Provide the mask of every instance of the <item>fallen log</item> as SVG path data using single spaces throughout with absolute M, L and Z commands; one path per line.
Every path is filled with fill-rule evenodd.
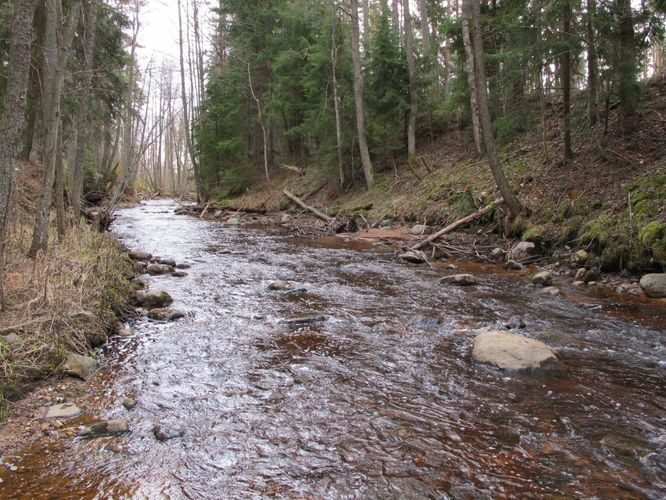
M 503 203 L 504 199 L 497 199 L 485 207 L 450 224 L 441 230 L 435 233 L 426 239 L 411 247 L 411 250 L 418 250 L 440 238 L 442 236 L 454 230 L 459 227 L 479 218 L 491 211 L 499 205 Z
M 318 217 L 329 223 L 333 221 L 334 219 L 313 207 L 308 205 L 300 199 L 286 189 L 284 189 L 283 192 L 285 196 L 286 196 L 295 203 L 301 207 L 313 213 Z
M 290 165 L 286 164 L 279 164 L 280 168 L 287 169 L 295 172 L 299 175 L 301 176 L 305 174 L 305 169 L 300 167 Z

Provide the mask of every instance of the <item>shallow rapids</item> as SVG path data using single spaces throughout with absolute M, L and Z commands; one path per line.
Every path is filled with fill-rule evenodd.
M 377 248 L 359 251 L 331 241 L 310 241 L 173 214 L 174 202 L 157 201 L 121 211 L 112 231 L 129 247 L 192 265 L 186 277 L 150 277 L 150 287 L 166 289 L 187 317 L 171 324 L 139 320 L 131 337 L 113 338 L 102 354 L 103 366 L 79 403 L 88 416 L 128 419 L 131 431 L 128 435 L 90 440 L 75 439 L 62 446 L 36 446 L 26 450 L 16 472 L 1 468 L 0 497 L 107 498 L 256 498 L 273 495 L 302 498 L 500 498 L 551 497 L 654 498 L 666 496 L 666 354 L 663 305 L 602 295 L 577 300 L 550 296 L 527 284 L 524 276 L 478 268 L 479 286 L 464 289 L 439 285 L 442 270 L 396 263 L 390 251 Z M 512 314 L 524 317 L 526 334 L 560 350 L 560 369 L 539 374 L 519 375 L 472 363 L 469 354 L 478 328 L 500 328 Z M 268 284 L 281 278 L 308 290 L 299 296 L 267 291 Z M 286 320 L 304 316 L 325 316 L 324 320 L 306 325 L 288 324 Z M 163 442 L 154 437 L 156 426 L 176 437 Z M 128 396 L 138 400 L 135 408 L 127 411 L 121 404 Z M 583 308 L 582 301 L 597 304 L 602 308 Z

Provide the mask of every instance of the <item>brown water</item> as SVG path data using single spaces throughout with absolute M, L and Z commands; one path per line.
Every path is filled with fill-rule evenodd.
M 159 201 L 122 211 L 113 231 L 131 247 L 192 264 L 187 278 L 151 277 L 149 286 L 167 289 L 188 317 L 172 324 L 138 321 L 133 337 L 113 339 L 103 354 L 103 368 L 91 384 L 83 404 L 89 416 L 128 419 L 132 432 L 124 436 L 36 446 L 26 451 L 15 472 L 0 466 L 0 497 L 89 498 L 257 498 L 268 496 L 307 498 L 476 498 L 554 497 L 657 498 L 666 495 L 666 359 L 663 305 L 602 295 L 578 298 L 603 307 L 592 311 L 575 301 L 548 296 L 531 287 L 522 276 L 478 268 L 482 284 L 473 288 L 445 288 L 437 283 L 443 270 L 397 264 L 389 253 L 348 249 L 337 240 L 313 242 L 174 215 L 172 202 Z M 514 313 L 525 317 L 525 335 L 545 341 L 561 350 L 561 369 L 537 374 L 506 373 L 470 362 L 470 346 L 478 328 L 499 327 Z M 302 296 L 287 296 L 265 290 L 274 279 L 288 279 L 308 290 Z M 302 315 L 325 315 L 325 321 L 306 327 L 289 326 L 281 321 Z M 164 443 L 152 434 L 155 425 L 168 432 L 185 434 Z M 136 408 L 127 412 L 120 403 L 129 395 L 139 400 Z

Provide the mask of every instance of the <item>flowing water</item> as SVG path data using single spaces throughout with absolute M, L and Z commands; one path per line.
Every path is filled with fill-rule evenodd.
M 557 497 L 656 498 L 666 496 L 666 358 L 663 303 L 604 296 L 554 298 L 527 284 L 524 276 L 477 267 L 481 285 L 469 288 L 444 287 L 437 282 L 444 271 L 395 263 L 389 250 L 348 248 L 338 240 L 308 241 L 255 228 L 228 227 L 220 223 L 173 215 L 174 203 L 162 200 L 121 211 L 113 232 L 130 247 L 191 264 L 187 278 L 154 277 L 149 286 L 167 290 L 187 317 L 171 324 L 139 320 L 131 337 L 114 338 L 103 352 L 103 368 L 89 385 L 82 406 L 90 416 L 128 419 L 131 431 L 128 435 L 90 440 L 75 439 L 64 446 L 28 448 L 17 472 L 0 471 L 0 497 L 101 498 L 256 498 L 268 496 L 307 498 L 494 498 Z M 499 327 L 514 313 L 523 316 L 528 327 L 522 332 L 560 349 L 560 368 L 533 374 L 507 373 L 470 361 L 471 342 L 480 328 Z M 293 296 L 266 290 L 275 279 L 288 279 L 308 291 Z M 317 323 L 297 326 L 284 321 L 302 316 L 324 316 Z M 162 443 L 154 437 L 155 426 L 174 438 Z M 121 404 L 130 395 L 138 405 L 128 412 Z M 583 308 L 581 300 L 601 307 Z

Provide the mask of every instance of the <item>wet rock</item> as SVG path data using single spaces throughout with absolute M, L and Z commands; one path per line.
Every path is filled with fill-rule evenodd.
M 448 263 L 445 267 L 446 270 L 454 270 L 454 271 L 459 269 L 460 268 L 456 265 L 452 263 Z
M 585 250 L 584 249 L 580 249 L 573 255 L 572 259 L 575 264 L 579 266 L 582 266 L 586 264 L 589 258 L 589 253 Z
M 504 267 L 507 269 L 512 270 L 522 270 L 524 266 L 520 263 L 514 260 L 510 260 L 508 261 L 507 261 Z
M 135 295 L 135 300 L 138 306 L 149 309 L 166 307 L 174 303 L 172 298 L 165 290 L 155 290 L 151 291 L 138 291 Z
M 176 429 L 168 428 L 164 428 L 158 425 L 155 425 L 152 430 L 153 435 L 157 440 L 161 442 L 165 442 L 169 440 L 181 437 L 185 435 L 185 428 Z
M 650 452 L 650 445 L 641 439 L 626 435 L 614 434 L 607 434 L 599 441 L 610 450 L 617 455 L 629 458 L 640 458 Z
M 86 427 L 79 432 L 80 437 L 92 438 L 126 433 L 129 429 L 127 421 L 123 419 L 113 419 L 115 420 L 102 421 L 94 423 Z
M 652 274 L 647 274 L 642 277 L 640 281 L 640 286 L 649 298 L 661 298 L 666 297 L 666 273 L 654 273 Z
M 273 282 L 268 286 L 268 290 L 273 291 L 286 291 L 291 290 L 293 289 L 293 285 L 287 281 L 283 280 L 278 280 L 274 282 Z
M 309 316 L 299 317 L 288 319 L 282 320 L 282 323 L 292 326 L 303 326 L 322 322 L 326 321 L 327 317 L 322 315 L 317 316 Z
M 584 268 L 581 268 L 577 269 L 574 279 L 576 281 L 583 281 L 584 283 L 583 277 L 584 277 L 587 270 Z
M 185 317 L 185 313 L 181 311 L 171 309 L 167 308 L 157 308 L 149 311 L 147 316 L 151 319 L 158 321 L 170 322 Z
M 514 334 L 503 332 L 487 332 L 481 334 L 474 339 L 472 358 L 478 362 L 494 365 L 500 368 L 512 370 L 535 369 L 557 361 L 557 351 L 540 341 Z
M 147 289 L 147 283 L 140 279 L 135 278 L 131 280 L 131 289 L 134 291 Z
M 111 331 L 113 335 L 124 336 L 124 337 L 132 335 L 132 328 L 120 321 L 115 321 L 112 326 Z
M 137 251 L 130 251 L 128 254 L 129 258 L 135 261 L 148 261 L 152 258 L 151 254 L 147 252 Z
M 156 263 L 169 266 L 172 267 L 176 268 L 176 263 L 174 259 L 168 258 L 156 258 L 155 261 Z
M 424 252 L 416 250 L 409 250 L 399 255 L 399 258 L 404 261 L 409 263 L 420 264 L 427 262 L 427 258 Z
M 440 283 L 448 285 L 463 286 L 472 286 L 477 284 L 477 280 L 473 275 L 469 274 L 454 274 L 456 275 L 447 276 L 441 279 L 440 278 Z
M 154 263 L 148 265 L 146 271 L 151 275 L 162 275 L 171 273 L 174 269 L 172 267 L 164 264 Z
M 491 253 L 490 255 L 491 259 L 496 260 L 501 260 L 504 258 L 504 254 L 505 254 L 504 250 L 500 248 L 494 248 Z
M 283 214 L 281 217 L 280 222 L 280 224 L 286 224 L 290 222 L 291 220 L 291 216 L 287 214 Z
M 553 296 L 556 296 L 561 294 L 561 292 L 559 288 L 552 286 L 548 286 L 543 288 L 542 292 L 545 293 L 549 294 Z
M 177 270 L 178 269 L 190 269 L 191 267 L 191 265 L 187 263 L 180 263 L 176 265 Z
M 188 212 L 188 208 L 184 206 L 179 206 L 174 209 L 174 214 L 177 215 L 186 215 Z
M 82 414 L 82 410 L 72 403 L 62 403 L 49 407 L 46 412 L 45 418 L 50 419 L 64 419 L 76 417 Z
M 134 398 L 130 397 L 129 397 L 124 400 L 122 404 L 125 409 L 130 410 L 134 408 L 136 406 L 137 402 Z
M 68 374 L 86 380 L 92 376 L 98 368 L 99 366 L 98 362 L 93 358 L 72 353 L 67 356 L 64 366 L 63 364 L 63 371 Z
M 140 261 L 136 261 L 138 262 L 134 262 L 133 267 L 134 269 L 134 273 L 138 275 L 142 274 L 146 274 L 147 266 L 146 262 Z
M 415 236 L 419 236 L 424 234 L 425 233 L 427 229 L 427 225 L 421 224 L 417 224 L 412 227 L 410 231 L 410 234 Z
M 287 296 L 297 296 L 305 294 L 308 290 L 305 288 L 293 288 L 293 289 L 282 291 L 281 290 L 280 295 Z
M 218 218 L 220 218 L 224 213 L 224 211 L 220 210 L 216 210 L 213 215 L 213 217 Z
M 241 222 L 239 217 L 235 216 L 233 216 L 228 219 L 227 218 L 226 224 L 229 225 L 236 226 L 240 225 Z
M 633 283 L 622 283 L 616 287 L 616 293 L 621 294 L 636 296 L 642 296 L 642 291 L 639 284 Z
M 532 256 L 536 255 L 536 247 L 534 243 L 529 241 L 521 241 L 521 242 L 512 247 L 509 253 L 509 259 L 518 261 L 527 259 Z
M 533 284 L 538 285 L 546 286 L 546 287 L 551 285 L 553 281 L 552 274 L 548 271 L 543 271 L 534 275 L 531 280 Z
M 172 278 L 173 277 L 180 278 L 188 276 L 188 273 L 183 271 L 175 271 L 171 273 Z
M 504 327 L 510 330 L 513 329 L 521 329 L 526 327 L 526 325 L 524 321 L 520 316 L 514 315 L 515 316 L 511 316 L 509 320 L 505 323 Z
M 585 282 L 581 280 L 577 280 L 573 282 L 573 286 L 576 287 L 580 287 L 585 285 Z

